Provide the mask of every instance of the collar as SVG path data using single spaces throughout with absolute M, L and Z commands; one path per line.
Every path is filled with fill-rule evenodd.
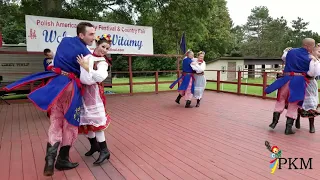
M 88 45 L 81 39 L 81 38 L 77 36 L 77 37 L 80 41 L 81 42 L 86 46 Z

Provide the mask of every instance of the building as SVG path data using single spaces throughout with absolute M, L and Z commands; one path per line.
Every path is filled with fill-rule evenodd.
M 274 71 L 279 70 L 280 66 L 283 62 L 281 58 L 257 58 L 237 57 L 223 57 L 210 61 L 206 61 L 206 70 L 220 70 L 221 72 L 220 76 L 220 80 L 225 81 L 232 81 L 237 79 L 238 77 L 237 71 L 244 71 L 242 74 L 242 78 L 258 78 L 262 76 L 262 72 L 270 72 Z M 217 72 L 215 71 L 206 71 L 205 74 L 207 79 L 212 80 L 217 80 Z

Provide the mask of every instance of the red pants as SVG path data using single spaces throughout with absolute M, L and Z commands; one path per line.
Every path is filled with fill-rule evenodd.
M 278 99 L 275 106 L 274 112 L 278 112 L 282 113 L 285 108 L 286 102 L 288 101 L 289 95 L 289 82 L 282 87 L 278 90 Z M 294 102 L 292 103 L 288 103 L 288 106 L 286 116 L 287 117 L 295 119 L 297 118 L 297 111 L 299 107 L 298 104 L 298 102 Z
M 191 90 L 192 88 L 193 79 L 191 77 L 188 85 L 188 86 L 186 90 L 180 90 L 179 93 L 182 97 L 183 95 L 186 101 L 188 100 L 192 100 L 193 95 Z
M 77 138 L 78 132 L 78 127 L 70 124 L 68 122 L 64 117 L 64 116 L 71 101 L 72 91 L 72 84 L 71 84 L 56 101 L 51 108 L 50 117 L 50 121 L 51 123 L 48 132 L 48 142 L 52 145 L 56 143 L 56 142 L 60 142 L 62 147 L 63 146 L 69 145 L 71 146 L 73 145 Z

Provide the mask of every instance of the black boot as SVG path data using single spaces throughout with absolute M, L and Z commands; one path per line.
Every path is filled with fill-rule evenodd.
M 97 143 L 96 138 L 88 138 L 89 142 L 90 142 L 91 146 L 90 150 L 86 153 L 85 152 L 85 156 L 91 156 L 96 152 L 100 152 L 100 150 L 98 142 Z
M 311 133 L 315 133 L 314 120 L 314 118 L 309 118 L 309 132 Z
M 175 101 L 176 103 L 180 104 L 180 100 L 182 96 L 179 94 Z
M 45 161 L 46 161 L 45 163 L 44 172 L 44 176 L 52 176 L 54 173 L 54 167 L 55 159 L 57 155 L 58 148 L 60 143 L 58 142 L 53 145 L 53 146 L 49 143 L 47 143 L 47 147 Z
M 287 117 L 286 126 L 285 133 L 286 135 L 295 134 L 295 133 L 292 129 L 292 127 L 294 123 L 294 119 Z
M 188 99 L 186 102 L 185 108 L 192 108 L 191 103 L 190 99 L 189 101 Z
M 295 127 L 298 129 L 300 129 L 301 125 L 300 127 L 300 115 L 298 114 L 295 124 Z
M 273 115 L 273 120 L 271 124 L 268 126 L 273 129 L 276 127 L 276 126 L 280 117 L 280 113 L 278 112 L 274 112 Z
M 59 170 L 69 170 L 75 168 L 80 164 L 76 163 L 73 163 L 69 161 L 69 153 L 71 146 L 62 146 L 60 149 L 56 164 L 55 163 L 55 168 Z
M 197 99 L 197 102 L 196 107 L 199 107 L 200 105 L 200 99 Z
M 99 165 L 105 160 L 110 158 L 110 153 L 107 147 L 107 145 L 106 141 L 102 142 L 99 142 L 100 149 L 100 153 L 99 158 L 92 164 Z

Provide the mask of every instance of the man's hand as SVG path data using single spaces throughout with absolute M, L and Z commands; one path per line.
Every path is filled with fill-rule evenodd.
M 85 60 L 82 54 L 77 56 L 77 61 L 80 65 L 82 67 L 88 72 L 89 72 L 89 61 L 85 61 Z

